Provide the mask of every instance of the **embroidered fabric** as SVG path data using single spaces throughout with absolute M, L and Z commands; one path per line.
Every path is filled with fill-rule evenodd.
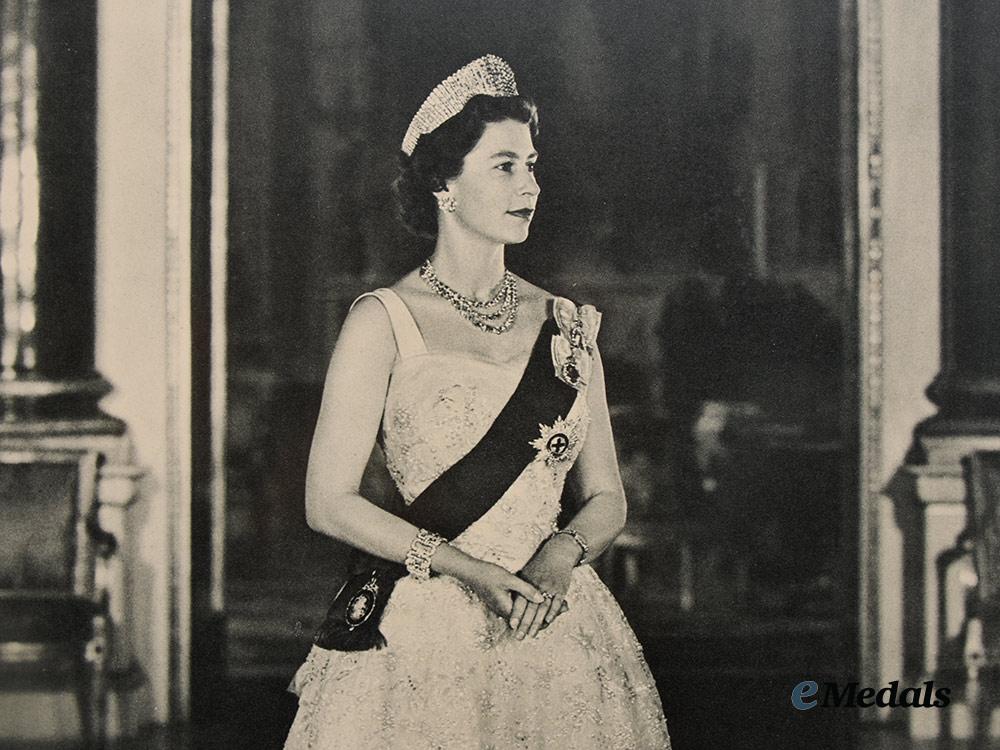
M 609 750 L 671 747 L 659 697 L 637 640 L 613 597 L 589 566 L 576 567 L 567 599 L 571 608 L 535 639 L 515 640 L 506 622 L 491 612 L 456 579 L 441 575 L 422 582 L 409 576 L 399 581 L 388 603 L 380 627 L 389 645 L 378 651 L 335 652 L 313 647 L 291 684 L 300 705 L 285 746 L 286 750 L 325 750 L 348 745 L 356 750 L 394 748 L 498 749 L 559 747 Z M 390 380 L 383 430 L 388 468 L 407 502 L 476 444 L 518 384 L 521 371 L 462 355 L 429 351 L 398 360 Z M 451 543 L 467 553 L 517 572 L 552 531 L 566 475 L 581 450 L 589 421 L 585 388 L 581 389 L 569 414 L 552 425 L 541 425 L 533 445 L 538 453 L 496 505 Z

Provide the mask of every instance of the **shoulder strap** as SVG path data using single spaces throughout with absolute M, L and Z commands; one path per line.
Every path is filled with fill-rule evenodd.
M 388 288 L 380 288 L 360 295 L 351 305 L 351 309 L 362 299 L 368 296 L 374 297 L 380 301 L 388 314 L 399 354 L 400 359 L 426 352 L 426 346 L 415 320 L 406 305 L 396 292 Z

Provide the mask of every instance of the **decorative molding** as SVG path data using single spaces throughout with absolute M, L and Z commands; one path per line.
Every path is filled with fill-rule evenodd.
M 88 395 L 95 398 L 99 398 L 109 393 L 112 389 L 111 384 L 99 376 L 85 378 L 74 378 L 62 380 L 48 380 L 39 378 L 16 380 L 0 380 L 0 397 L 11 398 L 31 398 L 38 399 L 55 396 L 68 396 L 82 394 Z
M 227 232 L 229 167 L 228 162 L 228 122 L 229 0 L 212 0 L 212 104 L 210 236 L 211 312 L 211 360 L 210 389 L 212 473 L 211 484 L 212 563 L 211 574 L 211 608 L 216 613 L 224 612 L 226 501 L 226 469 L 225 465 L 227 418 L 227 303 L 228 253 Z
M 191 575 L 191 512 L 192 498 L 191 435 L 192 363 L 191 340 L 191 176 L 192 146 L 191 123 L 192 9 L 191 0 L 167 0 L 166 36 L 166 201 L 165 294 L 167 414 L 166 470 L 165 485 L 169 509 L 170 589 L 170 643 L 169 680 L 170 716 L 172 721 L 186 721 L 190 713 Z
M 147 473 L 146 468 L 128 464 L 106 464 L 101 467 L 98 489 L 98 498 L 101 505 L 118 508 L 125 508 L 133 504 L 139 497 L 139 483 Z
M 879 516 L 883 484 L 882 433 L 882 412 L 884 369 L 883 314 L 883 247 L 882 222 L 883 154 L 882 0 L 857 0 L 858 42 L 857 50 L 858 118 L 858 238 L 859 390 L 860 421 L 859 426 L 859 585 L 860 671 L 867 684 L 878 677 L 879 612 L 878 585 Z

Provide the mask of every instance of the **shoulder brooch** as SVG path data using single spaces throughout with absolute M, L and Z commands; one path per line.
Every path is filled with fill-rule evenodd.
M 600 326 L 601 314 L 591 305 L 576 306 L 572 301 L 562 297 L 554 299 L 554 317 L 559 329 L 559 335 L 552 335 L 551 350 L 556 377 L 578 390 L 584 388 L 589 381 L 592 370 L 594 348 L 598 331 Z

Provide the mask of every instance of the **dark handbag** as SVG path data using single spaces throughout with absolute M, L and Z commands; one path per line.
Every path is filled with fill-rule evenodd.
M 342 651 L 359 651 L 383 648 L 387 643 L 379 628 L 383 612 L 396 582 L 407 573 L 404 566 L 372 558 L 367 563 L 350 576 L 335 596 L 322 623 L 314 636 L 314 644 L 323 649 Z

